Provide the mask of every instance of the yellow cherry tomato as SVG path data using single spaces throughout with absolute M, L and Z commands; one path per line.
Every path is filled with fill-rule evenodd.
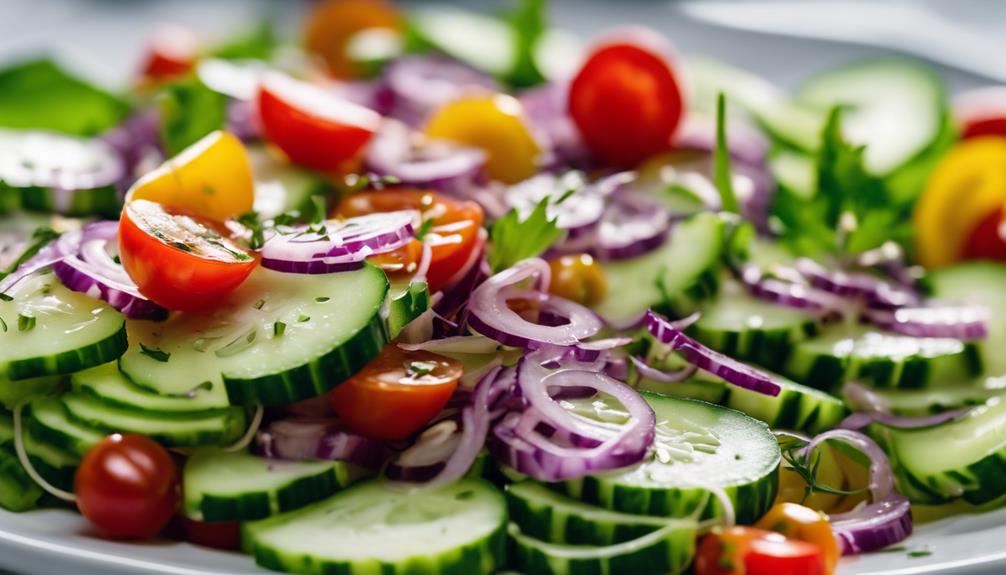
M 450 140 L 458 143 L 483 149 L 488 155 L 486 171 L 491 178 L 506 183 L 514 183 L 529 178 L 537 172 L 537 160 L 540 153 L 540 147 L 522 118 L 522 107 L 516 99 L 505 95 L 459 99 L 444 105 L 431 118 L 426 128 L 427 135 L 432 138 Z
M 594 305 L 603 299 L 607 291 L 607 282 L 602 267 L 590 254 L 570 254 L 553 258 L 550 262 L 552 276 L 549 291 L 554 294 L 587 306 Z
M 249 157 L 241 141 L 231 133 L 216 131 L 204 137 L 138 180 L 128 193 L 126 202 L 139 199 L 149 200 L 172 208 L 217 221 L 223 221 L 252 210 L 254 198 L 254 182 Z
M 960 259 L 971 235 L 983 220 L 1006 206 L 1006 138 L 990 136 L 960 142 L 944 156 L 931 175 L 926 187 L 915 208 L 914 217 L 917 253 L 920 263 L 929 268 L 946 266 Z
M 825 573 L 830 575 L 833 571 L 841 554 L 830 522 L 824 513 L 795 503 L 781 503 L 774 506 L 755 524 L 756 528 L 778 532 L 788 538 L 815 544 L 821 549 L 826 568 Z
M 784 462 L 780 467 L 779 488 L 776 499 L 777 503 L 791 502 L 798 503 L 820 511 L 829 512 L 842 501 L 842 495 L 829 493 L 822 491 L 813 491 L 809 496 L 805 494 L 807 485 L 802 476 L 796 472 Z M 820 457 L 816 478 L 819 483 L 840 489 L 844 489 L 845 479 L 842 468 L 836 455 L 835 450 L 826 445 L 817 450 Z
M 390 3 L 382 0 L 329 0 L 318 3 L 309 15 L 305 32 L 307 50 L 323 59 L 330 74 L 336 78 L 349 79 L 359 77 L 363 71 L 351 58 L 348 49 L 354 36 L 363 31 L 378 29 L 393 32 L 400 31 L 403 27 L 403 18 L 397 9 Z

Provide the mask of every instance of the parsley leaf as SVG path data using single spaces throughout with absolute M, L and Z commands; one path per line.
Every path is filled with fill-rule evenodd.
M 8 326 L 5 320 L 1 317 L 0 318 L 0 330 L 5 334 L 8 330 Z
M 159 362 L 168 362 L 171 354 L 156 347 L 148 347 L 141 342 L 140 345 L 142 355 L 145 355 Z
M 272 23 L 273 19 L 267 17 L 262 19 L 253 27 L 213 48 L 210 52 L 210 56 L 223 59 L 242 60 L 250 59 L 257 60 L 270 60 L 279 43 L 275 29 Z
M 18 332 L 25 332 L 30 331 L 35 328 L 36 324 L 36 318 L 32 316 L 20 314 L 18 316 Z
M 549 219 L 546 211 L 551 197 L 545 197 L 535 207 L 526 219 L 521 221 L 516 210 L 511 210 L 492 225 L 490 233 L 491 248 L 488 257 L 490 266 L 494 273 L 507 268 L 522 260 L 540 255 L 562 236 L 563 232 L 557 227 L 555 218 Z
M 325 221 L 327 214 L 325 197 L 321 195 L 315 195 L 311 197 L 311 218 L 310 220 L 311 224 L 321 224 Z
M 281 336 L 285 333 L 286 325 L 283 321 L 276 321 L 273 325 L 273 333 L 275 337 Z
M 161 138 L 169 156 L 175 155 L 208 134 L 224 127 L 226 120 L 227 97 L 210 89 L 196 78 L 166 85 L 159 97 L 160 114 L 162 119 Z
M 717 101 L 716 136 L 716 144 L 714 154 L 714 182 L 721 198 L 722 210 L 735 213 L 740 213 L 739 205 L 733 188 L 731 162 L 726 134 L 726 102 L 725 95 L 720 91 Z
M 83 136 L 91 136 L 115 126 L 129 113 L 130 107 L 123 99 L 72 75 L 49 59 L 38 59 L 19 63 L 0 71 L 0 126 L 21 129 L 45 129 Z
M 429 218 L 422 221 L 419 227 L 415 233 L 415 239 L 422 241 L 428 233 L 429 233 L 433 226 L 433 219 Z
M 260 219 L 259 215 L 256 211 L 252 211 L 239 215 L 238 222 L 247 228 L 253 233 L 248 245 L 250 249 L 254 250 L 262 248 L 264 244 L 264 226 Z

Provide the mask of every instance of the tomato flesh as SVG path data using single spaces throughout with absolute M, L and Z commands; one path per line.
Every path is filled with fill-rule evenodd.
M 143 295 L 168 309 L 184 311 L 206 309 L 214 306 L 245 281 L 257 264 L 257 260 L 235 244 L 215 231 L 208 222 L 201 222 L 191 216 L 169 211 L 159 204 L 145 200 L 135 200 L 124 206 L 119 227 L 119 252 L 123 267 Z
M 412 352 L 403 350 L 393 343 L 382 349 L 381 354 L 355 375 L 335 388 L 330 394 L 333 405 L 340 418 L 356 431 L 374 438 L 390 440 L 405 439 L 420 430 L 442 410 L 453 393 L 463 372 L 463 367 L 459 361 L 428 352 L 420 351 Z
M 752 541 L 744 558 L 744 575 L 825 575 L 826 571 L 825 563 L 821 550 L 817 545 L 807 542 L 788 539 L 779 540 L 772 538 L 763 538 Z
M 992 212 L 982 219 L 969 236 L 963 251 L 963 258 L 968 259 L 989 259 L 999 261 L 1006 261 L 1006 241 L 1004 237 L 1006 230 L 1004 226 L 1004 210 L 1000 209 Z
M 141 69 L 141 76 L 143 80 L 150 82 L 157 82 L 174 78 L 189 73 L 193 68 L 198 57 L 199 45 L 198 38 L 194 32 L 187 28 L 175 26 L 166 26 L 156 30 L 151 40 L 146 58 Z
M 443 289 L 468 260 L 472 252 L 479 244 L 478 233 L 483 221 L 483 210 L 476 202 L 456 200 L 435 192 L 411 189 L 389 189 L 352 195 L 342 200 L 336 209 L 336 216 L 351 217 L 375 213 L 412 209 L 420 211 L 424 220 L 431 220 L 431 224 L 423 240 L 432 249 L 431 262 L 426 276 L 431 293 Z M 404 270 L 409 271 L 409 263 L 418 261 L 421 252 L 413 243 L 378 260 L 402 264 Z
M 197 545 L 216 549 L 236 551 L 241 549 L 241 535 L 240 524 L 236 522 L 204 522 L 182 517 L 181 526 L 185 540 Z
M 642 30 L 632 38 L 603 45 L 591 54 L 572 82 L 569 95 L 569 111 L 588 147 L 605 162 L 620 167 L 632 167 L 647 158 L 670 148 L 670 143 L 683 115 L 683 96 L 674 69 L 666 54 L 669 50 L 664 39 L 647 30 Z M 635 40 L 644 40 L 647 45 Z
M 267 139 L 276 145 L 292 162 L 318 171 L 329 172 L 345 171 L 378 129 L 381 119 L 376 112 L 346 100 L 320 87 L 277 73 L 270 73 L 264 78 L 259 90 L 257 104 L 263 131 Z
M 79 510 L 96 528 L 109 537 L 126 539 L 149 538 L 157 535 L 173 516 L 180 502 L 180 487 L 176 467 L 168 452 L 153 440 L 143 436 L 114 434 L 105 438 L 89 450 L 80 464 L 75 479 L 75 490 Z

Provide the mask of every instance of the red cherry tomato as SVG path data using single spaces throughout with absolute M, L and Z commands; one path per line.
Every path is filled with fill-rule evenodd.
M 985 136 L 1006 136 L 1006 87 L 994 86 L 974 90 L 961 94 L 954 98 L 953 108 L 955 117 L 959 126 L 961 139 L 970 139 Z
M 198 57 L 199 45 L 198 38 L 194 32 L 188 28 L 177 26 L 165 26 L 156 30 L 149 45 L 147 56 L 141 67 L 141 81 L 154 83 L 173 78 L 189 73 L 193 68 Z
M 186 215 L 169 211 L 162 205 L 146 200 L 135 200 L 125 204 L 119 224 L 119 253 L 123 267 L 143 295 L 168 309 L 184 311 L 206 309 L 214 306 L 245 281 L 257 264 L 257 260 L 241 248 L 218 233 L 211 223 Z
M 672 137 L 682 118 L 684 103 L 678 78 L 669 56 L 671 49 L 665 38 L 648 29 L 634 29 L 622 39 L 604 43 L 591 54 L 572 82 L 569 95 L 569 111 L 588 147 L 603 160 L 610 164 L 622 167 L 632 167 L 648 157 L 669 149 Z
M 158 534 L 176 512 L 180 499 L 180 487 L 176 468 L 168 452 L 153 440 L 143 436 L 114 434 L 105 438 L 88 451 L 77 470 L 74 487 L 80 512 L 97 528 L 106 535 L 115 538 L 149 538 Z
M 185 540 L 197 545 L 217 549 L 238 551 L 241 547 L 241 535 L 240 524 L 236 522 L 204 522 L 182 517 L 181 525 Z
M 744 558 L 744 575 L 826 575 L 825 559 L 819 546 L 808 542 L 790 539 L 763 538 L 752 540 Z
M 389 189 L 351 195 L 342 200 L 335 211 L 338 216 L 351 217 L 374 213 L 413 209 L 421 211 L 424 220 L 431 220 L 432 225 L 424 237 L 424 242 L 431 246 L 432 252 L 430 267 L 427 273 L 427 279 L 430 291 L 435 292 L 447 286 L 454 276 L 464 265 L 480 244 L 479 231 L 483 221 L 483 211 L 476 202 L 456 200 L 435 192 L 410 189 Z M 391 260 L 408 263 L 417 259 L 421 253 L 414 244 L 397 251 Z
M 381 354 L 354 376 L 336 387 L 330 394 L 335 409 L 341 419 L 358 432 L 374 438 L 392 440 L 405 439 L 418 431 L 442 410 L 453 393 L 463 372 L 462 364 L 456 360 L 428 352 L 412 352 L 403 350 L 394 344 L 389 344 L 382 350 Z
M 988 259 L 1000 261 L 1006 261 L 1006 225 L 1004 221 L 1004 210 L 1000 209 L 990 213 L 980 221 L 966 241 L 963 253 L 964 259 Z
M 264 77 L 260 87 L 257 104 L 263 131 L 267 139 L 281 149 L 292 162 L 318 171 L 331 172 L 343 170 L 356 158 L 378 128 L 381 118 L 376 112 L 343 99 L 324 88 L 277 73 L 270 73 Z

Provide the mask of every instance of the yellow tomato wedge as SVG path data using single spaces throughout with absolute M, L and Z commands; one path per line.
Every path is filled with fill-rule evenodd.
M 914 214 L 917 255 L 920 263 L 930 269 L 950 265 L 959 259 L 970 236 L 982 220 L 1006 205 L 1006 138 L 992 136 L 963 141 L 950 150 L 933 171 L 925 190 L 917 203 Z
M 505 95 L 459 99 L 443 106 L 433 115 L 426 128 L 426 134 L 431 138 L 448 140 L 485 150 L 488 155 L 486 171 L 491 178 L 506 183 L 515 183 L 533 176 L 537 171 L 537 160 L 541 149 L 522 118 L 522 107 L 516 99 Z
M 228 132 L 216 131 L 204 137 L 138 180 L 128 192 L 127 201 L 142 199 L 151 201 L 195 215 L 218 221 L 222 221 L 253 210 L 254 186 L 251 164 L 247 152 L 239 139 Z

